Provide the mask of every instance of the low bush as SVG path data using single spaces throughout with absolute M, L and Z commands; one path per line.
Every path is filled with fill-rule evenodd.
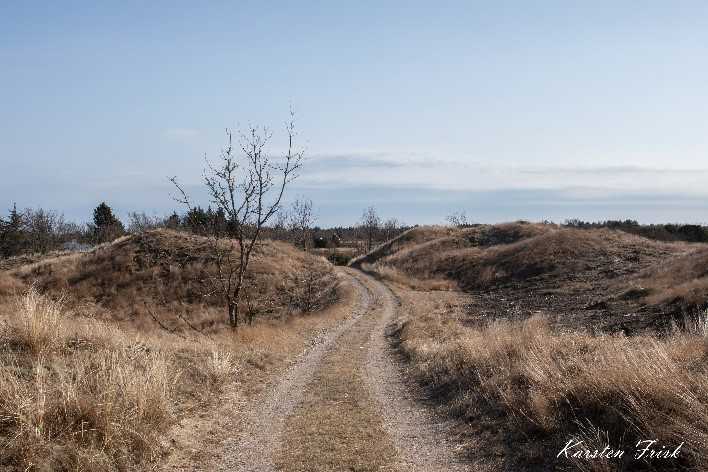
M 354 255 L 340 252 L 332 251 L 327 255 L 327 259 L 333 264 L 339 266 L 346 266 L 352 259 Z
M 308 264 L 304 268 L 297 272 L 288 275 L 285 279 L 283 290 L 285 295 L 287 305 L 291 311 L 304 313 L 308 313 L 320 310 L 332 304 L 336 301 L 337 295 L 338 279 L 331 272 L 322 270 L 313 264 Z

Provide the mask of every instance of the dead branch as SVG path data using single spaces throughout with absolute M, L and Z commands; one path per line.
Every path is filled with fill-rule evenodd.
M 182 338 L 186 338 L 178 332 L 176 331 L 176 327 L 174 328 L 170 328 L 163 323 L 162 322 L 150 309 L 147 304 L 148 303 L 145 303 L 145 307 L 147 311 L 153 320 L 157 323 L 159 327 L 165 331 L 166 331 L 171 334 L 174 334 Z

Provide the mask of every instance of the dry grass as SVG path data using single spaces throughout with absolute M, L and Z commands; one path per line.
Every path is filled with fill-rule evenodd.
M 701 244 L 695 251 L 663 264 L 652 267 L 644 271 L 631 281 L 629 289 L 640 295 L 643 295 L 648 303 L 657 305 L 668 303 L 692 306 L 703 306 L 708 298 L 708 250 Z
M 685 245 L 656 242 L 622 232 L 603 229 L 593 230 L 560 229 L 550 225 L 520 224 L 516 223 L 464 229 L 443 237 L 431 239 L 415 245 L 410 245 L 381 259 L 380 263 L 394 267 L 407 274 L 419 278 L 446 278 L 456 281 L 464 290 L 473 290 L 510 282 L 524 281 L 537 276 L 564 277 L 603 265 L 632 264 L 667 254 L 685 251 Z
M 429 278 L 419 279 L 406 274 L 392 266 L 376 263 L 378 264 L 362 264 L 362 269 L 367 272 L 376 276 L 388 282 L 404 287 L 420 291 L 448 291 L 457 289 L 457 284 L 453 281 L 441 278 Z
M 53 256 L 0 273 L 0 469 L 12 471 L 39 470 L 143 470 L 153 468 L 166 457 L 180 456 L 175 447 L 204 450 L 204 445 L 214 438 L 200 437 L 201 429 L 186 433 L 185 425 L 200 425 L 199 418 L 220 409 L 223 399 L 250 395 L 260 389 L 269 375 L 287 365 L 321 329 L 344 317 L 348 310 L 323 309 L 337 297 L 351 303 L 349 288 L 339 286 L 327 261 L 297 250 L 288 244 L 266 241 L 257 248 L 252 265 L 250 301 L 259 321 L 250 326 L 242 325 L 237 332 L 219 329 L 225 317 L 219 300 L 203 298 L 199 282 L 211 269 L 206 239 L 172 231 L 155 231 L 114 241 L 87 253 Z M 170 333 L 156 326 L 148 310 L 176 332 Z M 177 312 L 206 333 L 197 335 L 177 316 Z M 297 311 L 319 311 L 308 316 L 283 316 Z M 173 446 L 166 438 L 179 440 Z
M 708 346 L 705 316 L 694 316 L 697 310 L 689 310 L 685 319 L 674 320 L 682 311 L 646 305 L 679 301 L 703 309 L 708 299 L 708 252 L 700 245 L 664 243 L 608 229 L 584 230 L 517 223 L 442 231 L 428 231 L 416 241 L 413 237 L 397 251 L 389 251 L 372 264 L 372 271 L 400 287 L 425 288 L 424 281 L 450 280 L 470 295 L 400 291 L 408 304 L 409 319 L 399 332 L 401 349 L 410 358 L 412 371 L 449 413 L 462 419 L 461 426 L 476 441 L 486 438 L 486 447 L 476 443 L 469 452 L 479 458 L 487 447 L 496 449 L 485 457 L 493 461 L 503 456 L 507 470 L 546 470 L 577 467 L 587 470 L 704 470 L 708 469 Z M 625 462 L 595 460 L 572 464 L 554 458 L 570 438 L 582 439 L 591 450 L 609 445 L 630 451 Z M 676 446 L 685 441 L 680 460 L 645 465 L 631 460 L 632 452 L 638 439 L 658 439 L 661 444 Z M 445 301 L 435 309 L 430 309 L 431 300 Z M 629 338 L 621 332 L 639 334 Z
M 0 272 L 0 297 L 7 298 L 16 295 L 26 289 L 26 285 L 16 278 L 5 272 Z
M 61 302 L 52 300 L 32 289 L 14 301 L 14 315 L 3 325 L 0 334 L 0 465 L 6 470 L 130 470 L 138 465 L 155 462 L 161 454 L 160 437 L 176 419 L 188 398 L 201 401 L 218 392 L 222 385 L 233 377 L 237 363 L 233 353 L 218 344 L 163 337 L 147 337 L 129 333 L 100 321 L 77 318 L 66 312 Z
M 205 282 L 216 274 L 209 239 L 189 234 L 166 230 L 156 230 L 122 238 L 86 253 L 47 258 L 0 275 L 0 294 L 16 290 L 18 285 L 26 287 L 33 284 L 42 292 L 56 297 L 65 295 L 67 304 L 75 311 L 89 312 L 105 320 L 118 321 L 126 326 L 149 330 L 156 326 L 152 316 L 158 317 L 166 325 L 179 331 L 190 330 L 178 314 L 200 329 L 215 332 L 225 326 L 226 315 L 222 300 L 212 286 Z M 332 268 L 324 259 L 299 251 L 289 244 L 272 241 L 263 241 L 254 252 L 248 284 L 252 311 L 259 318 L 277 317 L 290 310 L 290 297 L 298 288 L 296 282 L 304 273 L 315 285 L 330 286 L 332 279 Z
M 685 441 L 681 460 L 664 462 L 658 466 L 660 470 L 705 470 L 708 464 L 708 380 L 705 361 L 708 356 L 705 323 L 694 324 L 694 333 L 677 332 L 667 338 L 594 335 L 581 332 L 555 332 L 545 320 L 537 317 L 521 322 L 499 321 L 475 328 L 464 327 L 448 314 L 433 313 L 411 320 L 401 331 L 401 348 L 411 359 L 415 375 L 439 395 L 449 412 L 470 422 L 478 420 L 482 414 L 501 415 L 513 421 L 509 434 L 524 437 L 532 443 L 525 461 L 556 456 L 548 451 L 560 451 L 569 438 L 583 438 L 591 448 L 606 446 L 607 437 L 611 445 L 632 450 L 638 439 L 658 439 L 661 443 L 675 446 Z M 616 459 L 604 462 L 596 460 L 575 465 L 588 470 L 620 470 L 624 467 L 641 468 L 637 463 L 618 463 Z

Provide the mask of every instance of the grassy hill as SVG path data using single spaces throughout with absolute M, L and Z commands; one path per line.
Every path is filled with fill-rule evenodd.
M 15 287 L 32 285 L 42 293 L 65 298 L 65 303 L 75 311 L 90 311 L 100 318 L 147 329 L 155 326 L 154 315 L 170 326 L 180 330 L 187 328 L 176 315 L 189 319 L 192 324 L 200 329 L 214 330 L 223 327 L 225 322 L 224 304 L 213 284 L 216 271 L 210 239 L 185 233 L 161 229 L 125 237 L 85 253 L 54 256 L 17 267 L 5 273 L 6 285 Z M 278 317 L 291 310 L 299 310 L 303 295 L 314 297 L 310 304 L 317 305 L 317 298 L 331 294 L 334 282 L 332 267 L 323 259 L 303 252 L 286 243 L 267 240 L 256 246 L 247 280 L 252 308 L 258 318 Z M 313 292 L 304 295 L 298 280 L 307 279 Z
M 420 288 L 453 288 L 478 295 L 477 313 L 490 318 L 526 317 L 536 312 L 552 313 L 556 321 L 572 326 L 626 332 L 663 329 L 687 311 L 703 309 L 708 292 L 697 292 L 699 283 L 693 279 L 706 276 L 698 266 L 688 271 L 683 265 L 690 263 L 707 268 L 704 245 L 678 242 L 662 242 L 610 229 L 577 229 L 530 223 L 510 223 L 501 225 L 482 225 L 463 229 L 441 228 L 417 228 L 410 231 L 397 249 L 370 258 L 368 262 L 381 276 Z M 678 298 L 666 295 L 673 291 Z
M 468 228 L 415 228 L 397 246 L 370 255 L 362 267 L 394 283 L 402 305 L 402 317 L 393 337 L 410 364 L 410 372 L 449 415 L 458 419 L 460 435 L 470 438 L 470 457 L 496 470 L 553 470 L 569 468 L 592 471 L 637 470 L 704 470 L 708 465 L 708 404 L 706 374 L 708 322 L 704 310 L 708 303 L 708 249 L 702 244 L 660 242 L 611 229 L 577 229 L 546 225 L 516 223 Z M 584 447 L 601 450 L 608 445 L 629 450 L 627 459 L 564 460 L 555 457 L 570 438 L 583 441 Z M 638 439 L 658 439 L 662 446 L 684 444 L 679 461 L 647 462 L 631 460 Z
M 200 280 L 214 274 L 206 239 L 182 233 L 158 230 L 123 238 L 86 253 L 57 254 L 13 264 L 0 275 L 0 469 L 11 471 L 42 470 L 64 471 L 85 470 L 118 471 L 152 469 L 174 447 L 181 446 L 163 441 L 173 426 L 183 419 L 217 407 L 230 389 L 257 390 L 268 373 L 282 367 L 290 357 L 298 354 L 333 318 L 326 313 L 303 316 L 286 315 L 325 308 L 338 288 L 331 267 L 324 259 L 306 254 L 287 244 L 265 241 L 258 247 L 249 281 L 259 312 L 254 326 L 242 326 L 236 333 L 224 328 L 225 314 L 217 297 L 205 296 Z M 203 331 L 202 335 L 191 330 L 182 318 Z M 170 329 L 161 329 L 150 313 Z

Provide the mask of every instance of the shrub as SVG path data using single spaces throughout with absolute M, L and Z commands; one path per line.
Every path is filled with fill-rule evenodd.
M 340 266 L 346 266 L 350 262 L 353 257 L 352 254 L 349 254 L 340 252 L 332 251 L 327 256 L 327 258 L 332 264 Z
M 297 311 L 305 313 L 317 311 L 336 301 L 338 281 L 331 272 L 318 270 L 313 264 L 307 264 L 303 269 L 291 275 L 287 278 L 285 291 L 287 299 L 287 305 L 291 311 Z

